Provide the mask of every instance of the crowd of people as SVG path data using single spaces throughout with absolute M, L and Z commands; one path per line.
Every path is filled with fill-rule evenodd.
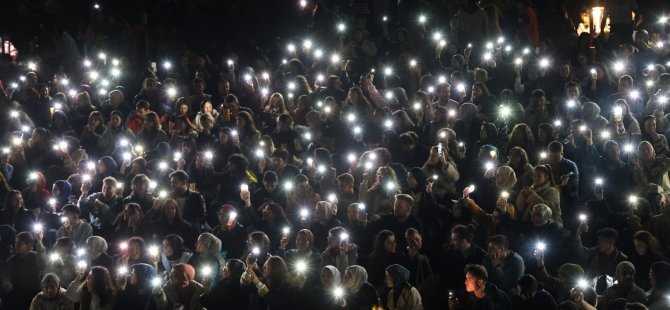
M 0 156 L 0 300 L 3 309 L 447 309 L 670 309 L 670 160 L 670 15 L 644 16 L 634 1 L 605 1 L 602 25 L 581 33 L 569 13 L 574 7 L 517 1 L 503 9 L 486 1 L 469 0 L 445 21 L 427 9 L 375 11 L 369 1 L 300 1 L 296 5 L 305 32 L 283 39 L 273 58 L 266 55 L 275 42 L 259 42 L 258 55 L 230 54 L 218 64 L 205 54 L 184 53 L 174 60 L 160 55 L 137 62 L 137 54 L 122 47 L 88 45 L 82 56 L 43 61 L 35 51 L 0 54 L 0 102 L 3 128 Z M 107 37 L 104 17 L 97 16 L 90 37 Z M 96 3 L 96 15 L 106 12 Z

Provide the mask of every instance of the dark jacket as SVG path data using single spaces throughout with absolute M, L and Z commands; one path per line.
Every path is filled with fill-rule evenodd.
M 547 291 L 543 290 L 538 290 L 533 298 L 528 300 L 524 300 L 517 295 L 513 296 L 511 300 L 512 306 L 513 309 L 524 310 L 532 310 L 536 309 L 549 310 L 553 310 L 557 309 L 557 304 L 554 298 Z
M 473 293 L 468 293 L 463 299 L 459 298 L 460 301 L 458 309 L 469 310 L 499 310 L 512 309 L 510 300 L 507 295 L 493 284 L 487 282 L 485 285 L 486 294 L 484 298 L 480 299 L 476 297 Z

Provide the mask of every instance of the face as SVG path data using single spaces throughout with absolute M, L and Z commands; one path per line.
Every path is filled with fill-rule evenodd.
M 416 233 L 412 234 L 410 234 L 410 235 L 406 237 L 407 243 L 411 246 L 418 250 L 421 249 L 422 245 L 422 237 L 420 234 Z
M 98 161 L 97 163 L 97 167 L 98 171 L 100 174 L 104 174 L 107 170 L 107 168 L 103 161 Z
M 488 245 L 488 254 L 491 256 L 495 256 L 499 255 L 503 253 L 503 248 L 496 244 L 491 242 L 489 242 Z
M 172 219 L 175 218 L 178 208 L 177 210 L 177 205 L 172 202 L 168 203 L 167 203 L 164 208 L 165 215 L 168 219 Z
M 183 104 L 179 106 L 179 114 L 181 115 L 185 115 L 187 114 L 189 109 L 188 105 Z
M 173 255 L 173 249 L 169 242 L 166 240 L 164 240 L 162 246 L 163 244 L 163 253 L 167 256 L 169 257 Z
M 324 287 L 328 287 L 332 286 L 334 281 L 334 277 L 332 273 L 329 269 L 325 268 L 321 270 L 321 274 L 320 276 L 321 282 Z
M 63 214 L 67 219 L 70 224 L 71 224 L 75 223 L 79 221 L 79 216 L 77 213 L 71 212 L 64 212 Z
M 612 240 L 608 240 L 610 239 L 600 237 L 598 240 L 597 244 L 598 246 L 598 250 L 603 253 L 611 253 L 615 248 L 615 242 Z
M 12 195 L 11 204 L 11 206 L 15 209 L 22 208 L 24 205 L 22 195 L 19 193 Z
M 89 291 L 89 292 L 93 292 L 94 288 L 94 278 L 92 274 L 90 272 L 86 278 L 86 285 Z
M 643 256 L 647 254 L 648 248 L 647 244 L 637 239 L 633 239 L 635 250 L 640 256 Z
M 32 249 L 32 245 L 28 243 L 25 243 L 17 241 L 15 243 L 15 250 L 16 254 L 23 255 L 29 253 Z
M 104 182 L 103 183 L 102 192 L 104 197 L 108 198 L 113 196 L 115 191 L 115 185 L 110 183 Z
M 401 219 L 403 220 L 408 218 L 411 212 L 411 207 L 408 202 L 404 201 L 396 200 L 394 203 L 394 214 L 396 218 Z
M 646 132 L 650 134 L 654 134 L 656 133 L 657 125 L 655 120 L 651 119 L 646 121 L 645 120 L 644 127 Z
M 274 213 L 270 206 L 266 206 L 263 210 L 262 213 L 263 219 L 266 220 L 273 220 L 275 217 Z
M 350 272 L 347 271 L 346 270 L 343 279 L 343 281 L 344 285 L 348 288 L 353 288 L 355 281 L 354 277 L 352 276 Z
M 539 186 L 540 186 L 547 182 L 549 180 L 548 179 L 547 175 L 540 171 L 536 169 L 533 173 L 533 177 L 534 185 Z
M 607 154 L 609 158 L 615 160 L 619 160 L 620 156 L 620 150 L 618 146 L 614 145 L 607 149 Z
M 575 100 L 579 98 L 580 94 L 579 88 L 577 87 L 569 87 L 566 89 L 566 93 L 569 99 Z
M 638 153 L 641 159 L 647 160 L 652 158 L 655 156 L 653 148 L 651 144 L 647 143 L 641 143 L 638 147 Z
M 396 243 L 395 236 L 393 235 L 389 235 L 384 242 L 384 248 L 386 252 L 391 253 L 395 253 L 396 251 Z
M 416 188 L 418 184 L 416 178 L 412 175 L 414 174 L 408 173 L 407 177 L 407 181 L 410 188 Z
M 623 267 L 617 278 L 618 282 L 624 284 L 629 284 L 633 282 L 634 281 L 635 273 L 634 269 L 633 269 L 629 267 Z
M 175 177 L 171 177 L 170 179 L 170 183 L 171 187 L 174 191 L 179 192 L 183 191 L 187 189 L 187 183 L 180 180 Z
M 483 95 L 483 91 L 480 87 L 474 86 L 472 88 L 472 93 L 473 99 L 478 99 L 482 97 Z
M 130 279 L 130 283 L 134 285 L 137 285 L 138 281 L 138 278 L 134 271 L 134 269 L 131 273 Z
M 48 282 L 44 284 L 43 284 L 42 288 L 45 296 L 50 299 L 57 297 L 60 288 L 58 284 L 52 282 Z
M 275 181 L 271 182 L 264 181 L 263 183 L 266 190 L 266 191 L 270 192 L 274 192 L 277 188 L 278 186 L 278 182 Z
M 122 120 L 121 119 L 118 115 L 114 114 L 113 116 L 112 114 L 111 120 L 113 127 L 117 127 L 121 125 Z
M 305 251 L 309 249 L 310 245 L 308 238 L 303 234 L 301 233 L 302 234 L 298 234 L 296 238 L 296 248 L 300 251 Z
M 393 288 L 394 284 L 394 280 L 390 274 L 391 273 L 385 272 L 385 283 L 388 288 Z
M 128 245 L 128 253 L 130 257 L 134 259 L 138 259 L 141 255 L 141 250 L 139 244 L 138 244 L 135 242 L 129 242 Z
M 450 246 L 454 249 L 459 249 L 463 246 L 464 242 L 464 240 L 459 238 L 458 237 L 456 234 L 452 233 L 451 235 L 450 242 Z
M 205 247 L 204 242 L 203 242 L 201 237 L 199 237 L 196 243 L 196 251 L 197 253 L 201 253 L 205 251 Z
M 470 293 L 475 292 L 481 285 L 480 281 L 477 280 L 471 273 L 467 273 L 466 275 L 465 282 L 465 287 L 467 292 Z
M 272 268 L 270 264 L 270 260 L 267 260 L 265 264 L 264 265 L 263 272 L 263 276 L 266 278 L 270 278 L 270 277 L 272 273 Z

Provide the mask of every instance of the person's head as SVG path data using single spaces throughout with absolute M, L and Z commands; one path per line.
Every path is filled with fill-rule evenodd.
M 405 239 L 408 245 L 418 251 L 418 250 L 422 248 L 422 236 L 420 232 L 417 229 L 413 228 L 408 228 L 405 232 Z
M 563 146 L 560 142 L 556 141 L 552 141 L 548 146 L 548 158 L 550 163 L 553 164 L 558 164 L 563 158 Z
M 228 259 L 225 264 L 223 270 L 223 278 L 235 282 L 239 282 L 241 276 L 246 269 L 246 264 L 242 260 L 236 259 Z
M 79 208 L 76 205 L 72 204 L 66 204 L 62 209 L 63 216 L 65 216 L 66 217 L 69 224 L 72 225 L 75 223 L 79 222 L 79 217 L 81 212 Z
M 539 165 L 534 168 L 533 175 L 533 184 L 535 187 L 539 187 L 543 186 L 548 183 L 553 186 L 553 178 L 550 166 L 548 165 Z
M 109 272 L 107 268 L 100 266 L 93 266 L 90 271 L 90 272 L 86 278 L 86 281 L 82 285 L 83 289 L 85 286 L 86 291 L 90 294 L 95 294 L 100 300 L 100 305 L 110 305 L 113 301 L 113 288 L 112 279 Z
M 19 232 L 15 237 L 15 242 L 14 247 L 15 253 L 21 256 L 28 254 L 32 250 L 34 242 L 34 237 L 32 233 L 27 231 Z
M 497 189 L 503 191 L 509 191 L 515 186 L 517 182 L 517 178 L 515 173 L 513 169 L 509 166 L 501 166 L 496 169 L 496 173 L 494 177 L 495 183 Z
M 170 220 L 181 219 L 181 216 L 177 201 L 173 198 L 168 198 L 164 201 L 163 206 L 163 214 L 166 219 Z
M 465 271 L 466 276 L 465 279 L 465 288 L 468 293 L 472 293 L 474 292 L 483 290 L 488 279 L 488 274 L 486 269 L 484 266 L 475 264 L 466 265 L 464 272 Z
M 602 253 L 606 254 L 610 254 L 616 250 L 616 244 L 618 240 L 619 236 L 618 232 L 612 228 L 604 228 L 597 231 L 598 246 L 598 250 Z
M 393 211 L 394 215 L 398 220 L 403 221 L 407 220 L 411 214 L 413 205 L 415 200 L 410 195 L 406 194 L 395 194 L 395 199 L 393 207 Z
M 659 261 L 652 264 L 650 268 L 649 278 L 650 282 L 654 289 L 665 294 L 670 293 L 670 263 L 663 261 Z
M 215 257 L 219 255 L 221 250 L 222 245 L 221 240 L 214 235 L 210 233 L 201 233 L 196 242 L 196 252 L 202 255 L 208 255 L 212 257 Z
M 463 225 L 457 225 L 452 228 L 451 232 L 450 245 L 453 249 L 458 250 L 465 250 L 469 248 L 474 238 L 474 233 L 467 227 Z
M 373 247 L 373 252 L 380 255 L 384 255 L 381 253 L 385 253 L 386 255 L 395 253 L 397 250 L 395 235 L 392 231 L 388 230 L 382 230 L 378 233 L 377 233 Z
M 237 115 L 237 127 L 241 130 L 245 132 L 251 132 L 256 131 L 256 128 L 254 123 L 253 118 L 249 112 L 243 111 L 239 111 Z
M 305 252 L 311 249 L 314 241 L 314 236 L 312 232 L 310 230 L 306 229 L 302 229 L 297 233 L 296 237 L 295 246 L 296 244 L 296 249 L 300 252 Z
M 23 197 L 21 192 L 17 190 L 12 190 L 6 195 L 4 206 L 9 209 L 16 210 L 24 208 L 24 202 Z
M 267 281 L 267 285 L 271 288 L 280 286 L 288 280 L 288 270 L 287 266 L 285 262 L 281 257 L 277 256 L 270 256 L 263 267 L 263 275 Z
M 634 265 L 630 262 L 626 261 L 622 261 L 617 265 L 615 275 L 615 279 L 617 280 L 618 284 L 624 286 L 628 286 L 633 284 L 635 279 L 635 273 L 636 271 Z
M 530 214 L 530 219 L 534 226 L 539 227 L 543 226 L 548 223 L 552 216 L 552 210 L 545 204 L 537 204 L 532 207 Z
M 358 265 L 352 265 L 347 267 L 344 274 L 343 280 L 343 284 L 348 288 L 351 293 L 355 294 L 359 291 L 363 284 L 367 282 L 368 276 L 366 269 Z
M 188 184 L 189 176 L 185 171 L 181 170 L 178 170 L 170 174 L 170 183 L 171 187 L 176 193 L 180 193 L 185 192 L 188 188 Z
M 115 178 L 111 177 L 105 177 L 103 180 L 102 189 L 102 193 L 104 198 L 107 199 L 114 197 L 117 187 L 117 181 Z
M 152 287 L 152 281 L 156 276 L 157 273 L 155 268 L 149 264 L 142 263 L 133 265 L 131 271 L 130 282 L 133 286 L 146 292 L 150 292 Z
M 202 94 L 204 92 L 205 88 L 205 81 L 199 78 L 197 78 L 193 80 L 192 85 L 194 93 L 198 94 Z
M 273 171 L 266 171 L 263 176 L 263 186 L 268 193 L 272 193 L 273 192 L 277 189 L 279 180 L 278 177 L 277 173 Z
M 581 266 L 575 264 L 569 263 L 565 263 L 558 268 L 557 273 L 559 279 L 561 283 L 565 286 L 569 286 L 574 284 L 579 279 L 583 278 L 585 273 Z
M 645 230 L 640 230 L 633 235 L 633 240 L 635 251 L 641 256 L 646 256 L 648 257 L 653 256 L 660 257 L 660 245 L 658 239 L 649 232 Z
M 538 284 L 536 279 L 532 275 L 526 274 L 517 280 L 516 285 L 516 289 L 518 294 L 522 300 L 529 300 L 534 298 L 538 288 Z
M 60 291 L 60 278 L 54 273 L 47 273 L 42 279 L 41 283 L 42 291 L 43 295 L 48 299 L 55 299 L 59 295 Z
M 158 115 L 154 112 L 152 111 L 148 111 L 144 117 L 143 122 L 143 131 L 154 132 L 158 131 L 160 128 L 159 119 Z
M 643 160 L 648 160 L 652 159 L 656 157 L 655 151 L 651 143 L 647 141 L 643 141 L 639 143 L 638 148 L 638 156 Z
M 255 231 L 251 233 L 250 233 L 247 240 L 247 246 L 250 251 L 254 248 L 258 247 L 261 251 L 263 253 L 267 252 L 269 250 L 270 244 L 270 240 L 268 236 L 268 235 L 261 231 Z
M 166 236 L 163 240 L 162 245 L 163 252 L 165 256 L 171 259 L 180 258 L 183 252 L 185 251 L 183 247 L 184 241 L 182 237 L 176 234 L 171 234 Z
M 132 224 L 130 223 L 136 224 L 140 222 L 143 216 L 143 214 L 142 209 L 140 205 L 136 203 L 129 203 L 124 206 L 123 213 L 123 219 L 130 225 Z
M 86 239 L 86 246 L 87 252 L 90 257 L 94 259 L 98 257 L 103 253 L 106 253 L 108 246 L 107 241 L 103 238 L 99 236 L 92 236 Z
M 604 145 L 605 152 L 607 156 L 610 160 L 618 161 L 620 158 L 620 148 L 618 143 L 614 140 L 608 140 Z
M 322 268 L 320 274 L 321 284 L 324 289 L 328 290 L 336 287 L 340 285 L 341 279 L 341 275 L 338 269 L 331 265 L 327 265 Z
M 496 235 L 488 238 L 488 255 L 492 256 L 496 256 L 500 255 L 505 258 L 509 250 L 509 242 L 506 236 L 502 235 Z
M 131 186 L 132 193 L 138 195 L 143 195 L 147 193 L 149 186 L 150 181 L 148 177 L 146 175 L 142 174 L 138 174 L 133 177 L 133 178 Z
M 657 124 L 655 116 L 651 115 L 645 115 L 642 120 L 645 133 L 649 135 L 655 136 L 657 132 Z
M 355 188 L 354 179 L 352 175 L 348 173 L 340 174 L 337 178 L 337 184 L 340 192 L 343 193 L 350 194 L 354 193 Z
M 402 289 L 402 287 L 408 283 L 410 276 L 410 271 L 406 268 L 398 264 L 394 264 L 389 266 L 385 270 L 385 283 L 387 288 L 392 288 L 396 292 Z
M 172 267 L 170 274 L 170 282 L 177 287 L 181 287 L 182 288 L 186 287 L 194 280 L 195 276 L 195 271 L 194 267 L 188 264 L 184 263 L 178 263 Z
M 128 247 L 127 252 L 128 250 L 128 256 L 133 259 L 139 259 L 142 255 L 144 253 L 145 243 L 144 239 L 140 237 L 132 237 L 127 240 Z

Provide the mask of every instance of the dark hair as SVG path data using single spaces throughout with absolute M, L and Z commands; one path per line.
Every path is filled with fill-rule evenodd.
M 509 248 L 509 242 L 506 236 L 502 235 L 497 235 L 490 237 L 487 242 L 495 244 L 501 247 L 506 250 Z
M 406 194 L 396 194 L 395 197 L 395 199 L 399 201 L 403 201 L 409 204 L 410 207 L 412 207 L 414 203 L 414 199 L 410 195 Z
M 289 159 L 289 153 L 287 150 L 283 149 L 275 149 L 272 154 L 272 157 L 277 157 L 282 159 L 283 160 L 288 161 Z
M 486 269 L 484 266 L 477 264 L 468 264 L 467 266 L 466 264 L 464 271 L 466 274 L 469 273 L 474 277 L 479 280 L 489 281 L 488 280 L 488 274 Z
M 95 266 L 91 268 L 90 274 L 93 278 L 93 291 L 100 301 L 100 306 L 112 305 L 114 295 L 111 277 L 107 268 L 100 266 Z M 81 309 L 88 309 L 92 298 L 92 296 L 88 289 L 86 289 L 87 281 L 81 283 L 82 295 Z
M 554 153 L 559 152 L 563 152 L 563 145 L 559 142 L 557 141 L 553 141 L 549 143 L 548 148 L 550 152 Z
M 188 182 L 189 178 L 189 176 L 185 171 L 181 170 L 177 170 L 169 175 L 170 178 L 174 177 L 178 180 L 182 182 Z
M 458 239 L 463 239 L 471 243 L 474 237 L 474 233 L 467 227 L 463 225 L 457 225 L 452 228 L 451 233 L 456 235 Z
M 278 181 L 278 177 L 276 172 L 272 171 L 266 171 L 263 176 L 263 181 L 266 182 L 276 182 Z
M 65 213 L 73 213 L 79 215 L 81 214 L 80 208 L 73 204 L 67 204 L 62 208 L 62 212 Z
M 527 294 L 525 295 L 527 296 L 531 296 L 537 291 L 538 287 L 538 283 L 536 279 L 531 275 L 530 274 L 526 274 L 521 277 L 515 284 L 521 288 L 521 293 Z
M 388 255 L 386 252 L 384 244 L 387 238 L 391 236 L 396 236 L 393 232 L 387 229 L 379 231 L 376 235 L 375 240 L 373 245 L 373 249 L 369 259 L 372 266 L 384 266 Z
M 149 102 L 148 102 L 144 100 L 139 100 L 136 104 L 135 106 L 136 110 L 145 109 L 149 109 L 150 105 Z
M 619 236 L 618 232 L 615 229 L 607 227 L 609 228 L 605 228 L 598 230 L 597 235 L 598 238 L 603 238 L 611 240 L 615 242 L 615 244 L 618 240 Z
M 33 245 L 34 241 L 34 237 L 32 233 L 27 231 L 26 231 L 16 234 L 15 239 L 15 240 L 19 242 L 28 244 Z

